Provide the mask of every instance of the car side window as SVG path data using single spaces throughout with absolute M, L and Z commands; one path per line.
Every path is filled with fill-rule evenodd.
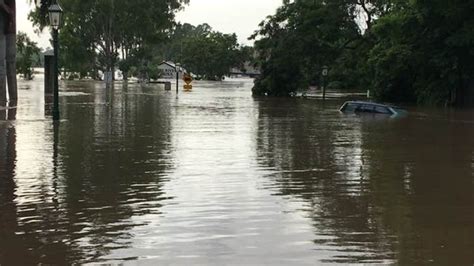
M 362 105 L 361 107 L 361 111 L 364 112 L 373 112 L 374 110 L 374 106 L 368 105 Z
M 384 114 L 388 114 L 392 113 L 388 110 L 388 108 L 381 106 L 377 106 L 375 108 L 375 112 L 377 113 Z

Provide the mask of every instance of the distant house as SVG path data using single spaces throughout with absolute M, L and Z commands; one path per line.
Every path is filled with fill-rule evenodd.
M 158 67 L 158 68 L 162 75 L 161 76 L 162 79 L 175 79 L 176 77 L 176 64 L 172 62 L 168 61 L 163 61 Z M 179 66 L 180 77 L 182 77 L 182 73 L 186 73 L 186 71 L 184 68 L 180 67 Z
M 256 77 L 260 75 L 261 74 L 260 70 L 248 62 L 246 62 L 243 67 L 243 69 L 237 68 L 232 68 L 230 72 L 230 75 L 233 76 L 243 76 Z

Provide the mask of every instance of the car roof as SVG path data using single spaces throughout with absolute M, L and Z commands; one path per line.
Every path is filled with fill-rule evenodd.
M 344 105 L 349 104 L 361 104 L 377 106 L 384 107 L 396 108 L 399 109 L 399 108 L 394 106 L 383 104 L 376 103 L 372 102 L 362 101 L 348 101 L 344 103 Z

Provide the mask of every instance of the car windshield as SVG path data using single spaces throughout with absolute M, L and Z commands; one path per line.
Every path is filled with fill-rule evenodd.
M 354 103 L 346 103 L 344 107 L 343 108 L 342 107 L 343 111 L 353 112 L 356 108 L 358 105 Z
M 359 112 L 364 113 L 385 114 L 393 114 L 397 111 L 395 111 L 387 106 L 376 104 L 361 102 L 346 102 L 341 109 L 341 111 L 346 112 L 353 112 L 357 113 Z

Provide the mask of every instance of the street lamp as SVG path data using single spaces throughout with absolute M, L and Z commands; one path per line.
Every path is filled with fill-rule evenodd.
M 59 69 L 58 62 L 59 50 L 58 35 L 58 31 L 62 21 L 62 15 L 63 11 L 59 4 L 55 1 L 48 9 L 50 24 L 52 28 L 53 35 L 54 57 L 54 79 L 53 98 L 54 96 L 53 105 L 53 120 L 57 122 L 60 118 L 59 109 L 59 87 L 58 83 Z
M 326 80 L 328 75 L 329 69 L 329 67 L 325 65 L 325 66 L 322 67 L 323 84 L 323 100 L 325 100 L 326 96 L 326 86 L 327 80 Z

